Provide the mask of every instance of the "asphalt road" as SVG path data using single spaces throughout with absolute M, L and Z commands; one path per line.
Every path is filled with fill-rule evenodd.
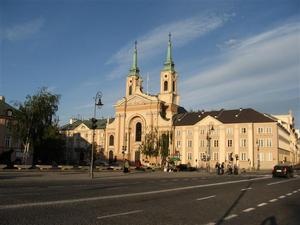
M 154 224 L 172 225 L 181 224 L 204 224 L 271 225 L 300 225 L 300 176 L 290 179 L 276 179 L 263 175 L 213 176 L 195 172 L 167 173 L 160 172 L 148 173 L 136 173 L 124 174 L 117 172 L 97 173 L 95 179 L 90 180 L 86 174 L 78 173 L 42 173 L 38 172 L 28 173 L 1 173 L 0 174 L 0 224 L 7 225 L 29 224 L 34 225 L 39 224 L 44 225 L 87 224 L 85 225 L 100 224 L 106 225 L 115 224 Z

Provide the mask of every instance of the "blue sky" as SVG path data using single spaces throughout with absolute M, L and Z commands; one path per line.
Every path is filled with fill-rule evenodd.
M 93 98 L 97 91 L 102 91 L 104 107 L 96 112 L 98 117 L 114 116 L 114 105 L 125 93 L 125 80 L 132 62 L 132 56 L 134 41 L 138 40 L 138 65 L 144 80 L 144 90 L 146 90 L 146 77 L 149 76 L 149 92 L 155 94 L 159 92 L 159 76 L 165 59 L 168 37 L 168 33 L 172 32 L 173 57 L 179 77 L 180 104 L 187 109 L 202 110 L 242 108 L 251 107 L 259 111 L 274 114 L 285 114 L 291 109 L 295 116 L 298 129 L 300 124 L 300 2 L 296 0 L 271 0 L 267 1 L 245 0 L 226 1 L 220 0 L 185 0 L 163 1 L 129 0 L 125 1 L 107 0 L 0 0 L 0 95 L 4 95 L 9 103 L 16 101 L 23 101 L 28 94 L 32 95 L 41 87 L 47 87 L 52 91 L 61 95 L 58 114 L 61 124 L 68 122 L 69 118 L 79 115 L 84 118 L 91 118 L 93 111 Z

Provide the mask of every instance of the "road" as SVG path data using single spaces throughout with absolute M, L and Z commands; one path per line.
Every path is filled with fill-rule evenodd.
M 254 175 L 222 176 L 208 175 L 196 172 L 165 173 L 161 172 L 124 174 L 117 172 L 96 173 L 96 179 L 90 180 L 87 174 L 77 173 L 48 173 L 42 172 L 6 173 L 0 172 L 0 224 L 6 225 L 31 224 L 51 225 L 55 224 L 59 225 L 126 224 L 148 225 L 152 224 L 175 225 L 188 224 L 211 225 L 215 224 L 272 225 L 295 225 L 300 223 L 300 176 L 290 179 L 275 179 L 267 175 Z

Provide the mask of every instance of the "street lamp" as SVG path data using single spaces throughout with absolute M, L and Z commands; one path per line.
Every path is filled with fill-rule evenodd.
M 212 124 L 210 127 L 209 125 L 209 128 L 207 132 L 207 144 L 208 150 L 206 159 L 208 162 L 207 168 L 210 173 L 210 167 L 211 151 L 211 132 L 215 131 L 214 130 L 214 128 Z
M 94 99 L 94 114 L 92 120 L 92 131 L 93 129 L 92 138 L 92 142 L 91 155 L 90 172 L 90 177 L 93 178 L 94 176 L 93 172 L 94 166 L 94 144 L 95 134 L 95 130 L 97 127 L 96 110 L 97 106 L 99 108 L 104 105 L 103 104 L 101 98 L 102 100 L 102 92 L 98 91 Z
M 256 141 L 257 147 L 257 170 L 260 170 L 260 163 L 259 150 L 259 141 L 258 140 Z

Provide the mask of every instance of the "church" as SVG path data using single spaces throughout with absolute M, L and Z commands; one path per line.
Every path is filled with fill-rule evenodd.
M 178 77 L 172 55 L 172 48 L 171 35 L 169 35 L 165 61 L 160 72 L 160 92 L 155 95 L 143 93 L 142 79 L 138 65 L 138 54 L 136 42 L 134 48 L 132 65 L 126 78 L 126 95 L 115 103 L 115 115 L 114 119 L 99 120 L 95 132 L 96 151 L 111 161 L 115 159 L 128 159 L 131 163 L 139 161 L 143 164 L 160 163 L 162 158 L 159 153 L 156 157 L 147 157 L 141 149 L 147 140 L 149 134 L 155 134 L 157 140 L 165 139 L 167 155 L 165 157 L 169 160 L 174 159 L 177 163 L 188 164 L 195 167 L 211 167 L 218 162 L 227 164 L 232 162 L 242 168 L 271 169 L 276 163 L 285 162 L 293 164 L 299 163 L 300 153 L 297 142 L 298 137 L 294 127 L 294 118 L 291 113 L 278 116 L 262 113 L 250 108 L 240 109 L 188 112 L 180 106 L 178 90 Z M 90 121 L 80 121 L 63 126 L 62 131 L 66 136 L 68 152 L 72 154 L 79 154 L 73 151 L 78 145 L 88 147 L 92 141 L 92 131 Z M 157 141 L 156 146 L 161 142 Z M 85 143 L 82 145 L 81 140 Z

